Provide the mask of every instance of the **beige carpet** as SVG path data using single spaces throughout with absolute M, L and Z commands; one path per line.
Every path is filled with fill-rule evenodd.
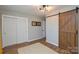
M 18 49 L 18 53 L 21 54 L 59 54 L 57 52 L 51 49 L 40 43 L 37 43 L 24 47 Z

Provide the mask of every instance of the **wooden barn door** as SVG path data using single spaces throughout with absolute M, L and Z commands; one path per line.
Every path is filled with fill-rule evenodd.
M 59 47 L 66 50 L 75 48 L 75 46 L 76 48 L 78 43 L 77 42 L 77 31 L 78 33 L 77 26 L 77 20 L 76 22 L 77 16 L 76 18 L 77 14 L 77 11 L 75 10 L 71 10 L 73 11 L 63 12 L 65 13 L 60 13 L 59 18 L 60 18 L 59 21 Z

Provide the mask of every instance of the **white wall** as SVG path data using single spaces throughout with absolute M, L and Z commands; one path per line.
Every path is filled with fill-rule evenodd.
M 57 14 L 56 16 L 48 17 L 46 20 L 46 36 L 47 42 L 48 42 L 57 46 L 58 46 L 58 39 L 59 41 L 58 37 L 59 38 L 58 36 L 59 32 L 58 28 L 59 28 L 58 24 L 59 26 L 59 17 L 58 19 L 59 16 Z
M 46 38 L 46 19 L 43 19 L 42 22 L 42 29 L 43 37 Z
M 56 14 L 60 13 L 71 10 L 77 8 L 75 7 L 79 7 L 79 5 L 67 5 L 69 6 L 65 5 L 62 7 L 56 8 L 56 10 L 53 10 L 46 15 L 49 15 L 47 16 Z
M 43 20 L 38 18 L 29 18 L 28 23 L 28 39 L 29 37 L 28 41 L 31 41 L 43 38 L 43 34 L 42 27 L 43 24 L 42 23 Z M 37 21 L 41 22 L 41 26 L 32 26 L 32 21 Z

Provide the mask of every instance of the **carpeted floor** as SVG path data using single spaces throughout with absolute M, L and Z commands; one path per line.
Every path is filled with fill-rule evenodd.
M 57 52 L 51 49 L 44 45 L 40 43 L 37 43 L 27 46 L 19 48 L 18 51 L 19 54 L 59 54 Z

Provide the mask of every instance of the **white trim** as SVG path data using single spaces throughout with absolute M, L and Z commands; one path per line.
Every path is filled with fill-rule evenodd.
M 56 45 L 58 48 L 59 45 L 48 40 L 45 41 L 51 44 Z
M 5 16 L 15 18 L 24 18 L 22 19 L 26 18 L 29 19 L 26 17 L 14 16 L 10 15 L 2 14 L 3 18 Z
M 29 42 L 33 41 L 43 39 L 41 38 L 35 38 L 37 39 L 32 39 L 26 41 Z
M 2 22 L 2 48 L 6 47 L 4 46 L 3 45 L 3 16 L 1 14 L 2 20 L 1 18 Z

